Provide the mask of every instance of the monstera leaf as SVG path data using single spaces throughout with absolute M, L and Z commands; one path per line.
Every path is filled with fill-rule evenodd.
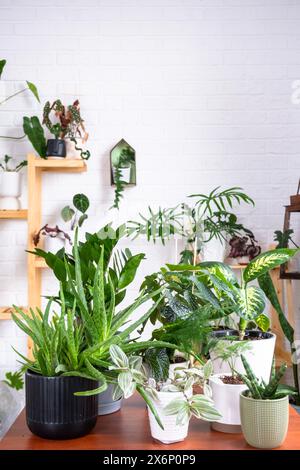
M 259 287 L 253 286 L 247 286 L 243 288 L 236 291 L 235 298 L 239 316 L 243 318 L 248 321 L 255 320 L 255 318 L 262 314 L 265 308 L 265 297 L 263 291 Z
M 290 260 L 299 250 L 295 249 L 282 248 L 265 252 L 258 256 L 250 262 L 244 271 L 243 276 L 245 283 L 247 283 L 256 279 L 280 265 Z

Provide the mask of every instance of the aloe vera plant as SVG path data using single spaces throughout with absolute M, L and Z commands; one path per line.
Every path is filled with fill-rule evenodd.
M 287 385 L 280 384 L 280 380 L 281 380 L 288 366 L 285 363 L 281 365 L 277 372 L 275 368 L 275 359 L 274 359 L 269 381 L 270 382 L 266 383 L 255 376 L 246 358 L 242 355 L 241 357 L 246 374 L 240 374 L 245 384 L 247 385 L 248 389 L 245 393 L 248 397 L 255 399 L 264 400 L 273 400 L 282 398 L 286 396 L 293 395 L 298 393 L 296 389 Z

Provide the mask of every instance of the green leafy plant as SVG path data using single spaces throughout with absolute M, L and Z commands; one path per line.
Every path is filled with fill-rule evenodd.
M 57 99 L 52 104 L 48 101 L 45 103 L 43 111 L 43 123 L 54 136 L 57 139 L 64 139 L 69 138 L 74 144 L 76 150 L 80 151 L 80 155 L 82 159 L 86 160 L 90 158 L 90 152 L 78 146 L 78 137 L 82 138 L 84 144 L 88 139 L 88 133 L 87 133 L 84 125 L 84 121 L 81 116 L 79 100 L 75 100 L 73 104 L 66 106 L 62 104 L 61 100 Z M 54 120 L 52 123 L 52 114 L 54 114 Z
M 233 342 L 229 340 L 217 340 L 211 349 L 215 354 L 214 360 L 221 359 L 222 363 L 227 363 L 230 369 L 232 377 L 241 376 L 236 371 L 236 362 L 238 358 L 247 351 L 251 350 L 251 345 L 250 347 L 249 341 L 245 342 Z
M 0 102 L 0 106 L 16 96 L 20 95 L 29 90 L 31 92 L 38 102 L 40 102 L 39 94 L 37 88 L 34 83 L 30 82 L 31 81 L 26 81 L 26 87 L 8 96 Z M 4 59 L 0 59 L 0 79 L 1 79 L 3 71 L 6 65 L 6 60 Z M 23 139 L 24 135 L 19 137 L 9 136 L 0 136 L 0 138 L 6 139 L 19 140 Z
M 126 168 L 130 167 L 131 163 L 134 162 L 134 157 L 135 153 L 133 149 L 128 145 L 121 150 L 117 164 L 113 166 L 113 177 L 115 185 L 115 192 L 114 203 L 111 208 L 119 209 L 120 201 L 123 196 L 123 192 L 127 183 L 122 180 L 122 168 Z
M 128 221 L 128 235 L 134 239 L 145 234 L 148 241 L 153 241 L 160 240 L 163 244 L 175 235 L 184 238 L 186 243 L 185 248 L 181 254 L 181 263 L 196 265 L 199 260 L 199 254 L 204 244 L 215 238 L 224 243 L 228 234 L 230 237 L 239 236 L 244 233 L 252 233 L 241 224 L 238 223 L 237 216 L 231 211 L 234 204 L 241 204 L 242 202 L 254 205 L 253 200 L 243 192 L 241 187 L 234 187 L 221 191 L 217 186 L 209 195 L 199 194 L 188 196 L 192 198 L 197 197 L 198 199 L 193 207 L 185 203 L 180 204 L 173 208 L 161 209 L 154 211 L 149 206 L 149 217 L 139 214 L 141 221 Z
M 255 375 L 252 370 L 246 358 L 242 355 L 241 357 L 245 371 L 246 373 L 242 375 L 243 380 L 249 389 L 243 393 L 244 395 L 254 399 L 261 400 L 274 400 L 282 398 L 286 396 L 298 394 L 294 388 L 284 384 L 280 384 L 280 380 L 281 380 L 287 368 L 287 364 L 282 364 L 277 372 L 275 368 L 275 360 L 273 360 L 273 364 L 270 377 L 269 383 L 266 384 L 263 380 L 259 380 Z
M 294 230 L 292 229 L 288 229 L 284 231 L 282 231 L 278 230 L 274 232 L 274 241 L 277 241 L 277 245 L 276 248 L 287 248 L 290 241 L 296 248 L 300 248 L 298 246 L 293 239 L 292 236 L 294 234 Z
M 26 165 L 27 167 L 27 160 L 24 160 L 17 164 L 11 156 L 7 155 L 5 155 L 3 161 L 2 159 L 2 163 L 0 160 L 0 168 L 5 172 L 18 172 L 24 168 Z
M 61 216 L 64 222 L 71 222 L 71 230 L 75 230 L 76 226 L 81 227 L 84 222 L 88 217 L 87 213 L 86 213 L 90 205 L 88 197 L 84 194 L 80 193 L 81 194 L 75 194 L 73 198 L 73 204 L 74 208 L 69 205 L 64 207 L 61 212 Z M 78 212 L 82 214 L 78 218 Z
M 179 368 L 175 370 L 173 379 L 169 379 L 164 382 L 157 382 L 152 378 L 148 379 L 142 370 L 142 362 L 141 357 L 127 357 L 120 347 L 112 345 L 110 349 L 111 358 L 114 364 L 110 369 L 118 372 L 118 383 L 116 392 L 116 396 L 122 395 L 127 398 L 132 395 L 136 389 L 145 400 L 152 412 L 161 428 L 163 429 L 163 425 L 155 409 L 155 404 L 159 399 L 157 392 L 182 393 L 182 398 L 177 398 L 170 402 L 163 410 L 164 415 L 177 415 L 177 424 L 180 425 L 186 424 L 192 416 L 202 420 L 213 421 L 219 420 L 221 416 L 215 408 L 211 396 L 211 391 L 208 384 L 208 380 L 212 372 L 211 362 L 207 362 L 204 366 L 198 366 L 188 369 Z M 205 393 L 193 395 L 193 387 L 199 385 Z
M 41 158 L 46 158 L 46 152 L 47 144 L 43 128 L 37 116 L 29 117 L 23 117 L 23 128 L 24 132 L 28 138 L 31 143 L 33 147 Z
M 22 389 L 23 389 L 24 384 L 23 375 L 23 371 L 21 370 L 13 372 L 7 372 L 5 375 L 5 380 L 2 381 L 7 384 L 9 387 L 13 388 L 18 391 Z

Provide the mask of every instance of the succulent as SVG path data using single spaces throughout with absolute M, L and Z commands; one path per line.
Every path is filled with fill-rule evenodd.
M 273 400 L 282 398 L 289 395 L 297 395 L 297 392 L 295 388 L 285 385 L 280 384 L 280 381 L 284 374 L 287 368 L 286 362 L 281 365 L 277 372 L 275 368 L 275 359 L 273 359 L 272 369 L 271 371 L 269 383 L 265 383 L 262 379 L 260 380 L 256 377 L 249 364 L 245 357 L 242 355 L 241 357 L 243 365 L 245 369 L 246 374 L 239 374 L 248 388 L 246 392 L 246 396 L 254 399 L 265 400 Z

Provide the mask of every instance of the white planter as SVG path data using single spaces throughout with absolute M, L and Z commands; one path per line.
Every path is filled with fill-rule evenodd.
M 209 241 L 208 242 L 203 244 L 203 247 L 201 251 L 201 260 L 204 261 L 212 261 L 223 262 L 225 258 L 226 248 L 226 246 L 225 241 L 222 242 L 216 238 L 214 238 Z
M 129 182 L 130 184 L 131 167 L 127 167 L 129 168 L 119 168 L 120 172 L 120 179 L 124 182 L 128 184 Z
M 154 439 L 159 441 L 165 444 L 169 444 L 182 441 L 187 437 L 188 431 L 189 423 L 182 426 L 176 424 L 177 415 L 165 416 L 162 409 L 175 399 L 183 398 L 184 396 L 182 392 L 158 392 L 158 401 L 153 402 L 156 410 L 164 427 L 164 430 L 159 426 L 154 416 L 148 406 L 148 412 L 151 434 Z
M 275 347 L 276 337 L 274 333 L 268 333 L 269 338 L 256 340 L 249 340 L 250 347 L 252 348 L 245 352 L 244 355 L 249 363 L 254 373 L 259 379 L 262 378 L 265 382 L 269 381 Z M 214 373 L 217 374 L 231 372 L 228 364 L 220 359 L 216 359 L 215 356 L 214 351 L 210 351 L 210 357 L 213 362 Z M 244 374 L 245 372 L 241 359 L 239 357 L 236 361 L 235 368 L 237 372 Z M 218 339 L 222 340 L 222 336 Z
M 208 380 L 212 390 L 212 396 L 216 409 L 221 413 L 222 417 L 218 422 L 211 423 L 212 428 L 219 431 L 235 433 L 236 432 L 241 432 L 240 405 L 239 407 L 240 395 L 241 392 L 247 389 L 247 385 L 238 385 L 224 384 L 219 377 L 232 374 L 215 374 Z
M 19 210 L 21 207 L 20 203 L 19 198 L 21 194 L 21 177 L 20 173 L 15 171 L 7 172 L 1 171 L 0 188 L 0 209 L 13 210 Z
M 64 247 L 65 247 L 65 239 L 62 238 L 58 236 L 57 237 L 45 236 L 44 239 L 44 250 L 55 254 L 61 249 Z
M 81 152 L 80 150 L 76 150 L 75 146 L 78 148 L 85 150 L 85 142 L 84 144 L 82 138 L 76 138 L 77 144 L 69 139 L 67 138 L 65 139 L 66 147 L 66 158 L 69 159 L 81 159 Z
M 189 368 L 190 364 L 190 362 L 188 361 L 178 363 L 170 364 L 169 369 L 169 377 L 172 381 L 174 378 L 175 369 L 185 369 Z

